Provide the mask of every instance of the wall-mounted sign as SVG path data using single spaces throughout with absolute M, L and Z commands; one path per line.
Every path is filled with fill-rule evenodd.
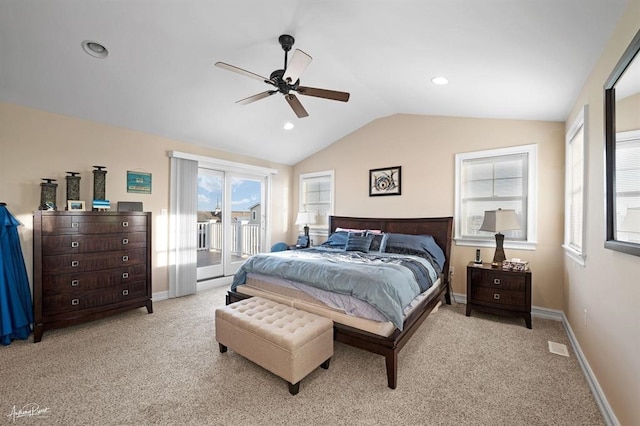
M 127 171 L 127 192 L 132 193 L 151 194 L 152 178 L 151 173 L 132 171 Z

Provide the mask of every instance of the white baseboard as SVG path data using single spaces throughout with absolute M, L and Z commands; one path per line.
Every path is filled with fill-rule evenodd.
M 533 318 L 534 317 L 553 320 L 558 321 L 563 321 L 564 315 L 562 311 L 545 308 L 542 307 L 532 306 L 531 314 Z M 453 300 L 457 303 L 463 304 L 467 304 L 467 298 L 466 294 L 452 293 Z
M 217 278 L 199 282 L 197 284 L 197 290 L 198 292 L 226 286 L 230 286 L 233 280 L 233 276 Z M 152 294 L 152 301 L 156 302 L 169 299 L 169 291 L 162 291 L 160 292 L 156 292 Z
M 152 301 L 155 302 L 165 300 L 169 298 L 168 293 L 169 295 L 168 291 L 160 291 L 162 292 L 157 292 L 152 294 Z
M 562 311 L 562 322 L 566 331 L 579 363 L 582 369 L 599 408 L 604 418 L 607 425 L 612 426 L 618 426 L 620 424 L 602 390 L 592 370 L 581 349 L 579 344 L 565 315 Z
M 608 426 L 617 426 L 620 424 L 617 419 L 602 390 L 582 351 L 579 344 L 563 311 L 550 309 L 541 307 L 532 306 L 531 313 L 532 317 L 561 321 L 564 327 L 574 351 L 598 406 Z M 462 294 L 452 293 L 453 299 L 456 303 L 466 304 L 467 300 L 466 293 Z

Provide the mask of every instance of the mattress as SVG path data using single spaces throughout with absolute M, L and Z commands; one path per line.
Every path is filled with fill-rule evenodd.
M 246 284 L 238 286 L 236 291 L 242 294 L 267 298 L 292 307 L 327 317 L 337 323 L 352 327 L 378 335 L 386 337 L 392 334 L 397 328 L 389 321 L 372 319 L 377 313 L 364 314 L 365 318 L 361 317 L 363 311 L 372 310 L 377 312 L 378 318 L 383 318 L 381 314 L 365 302 L 346 296 L 337 298 L 332 294 L 321 296 L 316 289 L 310 290 L 303 284 L 257 274 L 248 274 Z M 427 291 L 419 295 L 405 308 L 404 313 L 405 318 L 419 306 L 423 305 L 438 295 L 443 285 L 442 279 L 438 279 Z M 368 308 L 359 305 L 364 303 Z

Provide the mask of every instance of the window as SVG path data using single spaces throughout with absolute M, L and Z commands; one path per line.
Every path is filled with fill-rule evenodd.
M 316 224 L 309 224 L 310 230 L 310 235 L 328 236 L 328 219 L 329 215 L 333 215 L 334 191 L 334 171 L 329 171 L 301 174 L 299 188 L 299 212 L 306 211 L 316 213 Z M 301 233 L 304 225 L 300 225 Z
M 504 247 L 520 249 L 534 249 L 536 241 L 536 194 L 537 146 L 533 144 L 521 146 L 459 154 L 456 155 L 455 239 L 457 244 L 490 247 L 495 246 L 495 237 L 493 233 L 479 230 L 486 210 L 507 209 L 515 210 L 521 226 L 520 230 L 504 231 L 505 239 Z
M 564 247 L 568 256 L 584 266 L 584 216 L 585 172 L 585 127 L 586 105 L 572 125 L 566 135 L 565 178 L 565 230 Z
M 615 199 L 616 223 L 616 239 L 640 244 L 640 130 L 616 133 L 616 188 Z

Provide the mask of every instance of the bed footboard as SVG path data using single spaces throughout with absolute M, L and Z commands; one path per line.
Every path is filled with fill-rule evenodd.
M 384 356 L 386 367 L 388 387 L 395 390 L 397 385 L 398 353 L 441 300 L 444 294 L 446 304 L 450 304 L 449 286 L 448 282 L 440 291 L 438 295 L 430 300 L 424 307 L 413 312 L 405 321 L 403 331 L 398 330 L 388 337 L 381 336 L 338 323 L 334 323 L 334 340 L 361 349 Z M 229 291 L 226 296 L 226 303 L 229 304 L 252 297 L 235 291 Z

